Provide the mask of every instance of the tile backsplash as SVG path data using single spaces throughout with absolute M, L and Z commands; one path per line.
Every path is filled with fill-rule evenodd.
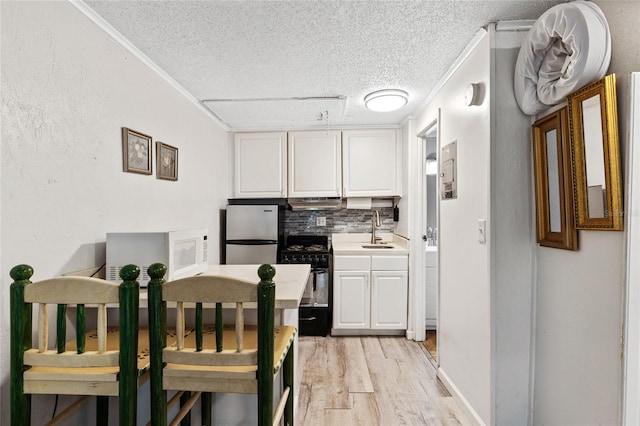
M 320 235 L 325 235 L 329 236 L 333 233 L 371 233 L 373 211 L 377 210 L 379 213 L 381 225 L 376 231 L 382 233 L 392 233 L 394 230 L 393 211 L 393 207 L 383 207 L 370 210 L 352 209 L 326 210 L 287 210 L 285 214 L 285 235 L 299 235 L 303 234 Z M 317 217 L 322 217 L 326 218 L 326 226 L 317 226 Z

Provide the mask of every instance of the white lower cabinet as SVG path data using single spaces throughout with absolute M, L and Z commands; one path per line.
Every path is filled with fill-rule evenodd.
M 370 329 L 384 330 L 407 329 L 407 293 L 408 275 L 407 271 L 372 271 L 371 317 Z
M 334 274 L 334 310 L 333 314 L 334 328 L 347 329 L 366 329 L 370 327 L 370 271 L 341 271 Z
M 408 257 L 404 255 L 397 256 L 334 256 L 333 306 L 333 329 L 342 332 L 354 331 L 375 333 L 376 330 L 405 330 L 407 326 L 408 280 Z

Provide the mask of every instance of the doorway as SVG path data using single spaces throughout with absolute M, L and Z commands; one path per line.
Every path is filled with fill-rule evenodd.
M 438 352 L 437 348 L 438 334 L 438 298 L 439 276 L 438 270 L 439 234 L 439 202 L 438 189 L 439 179 L 438 166 L 439 162 L 438 157 L 438 122 L 436 121 L 426 129 L 422 137 L 423 168 L 422 173 L 422 210 L 423 252 L 423 271 L 425 295 L 424 301 L 425 311 L 425 337 L 424 346 L 436 365 L 438 365 Z

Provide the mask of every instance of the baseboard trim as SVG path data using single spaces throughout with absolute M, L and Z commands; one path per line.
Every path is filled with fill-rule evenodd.
M 461 409 L 467 417 L 468 420 L 472 422 L 473 425 L 478 426 L 486 426 L 486 425 L 464 397 L 459 390 L 449 378 L 440 366 L 437 371 L 437 376 L 448 390 L 459 405 Z
M 406 334 L 406 330 L 390 330 L 356 329 L 337 329 L 331 328 L 331 336 L 373 336 L 377 335 L 390 336 L 403 336 Z

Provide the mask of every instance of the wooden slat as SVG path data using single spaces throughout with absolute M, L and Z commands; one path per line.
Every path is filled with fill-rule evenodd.
M 163 285 L 163 300 L 168 301 L 198 302 L 207 303 L 234 303 L 239 301 L 246 302 L 252 302 L 257 300 L 257 282 L 252 282 L 230 277 L 222 276 L 195 276 L 168 282 Z
M 46 422 L 46 426 L 54 426 L 59 424 L 66 418 L 76 410 L 87 402 L 90 396 L 83 396 L 77 400 L 55 416 L 52 420 L 47 423 Z
M 194 348 L 185 348 L 181 349 L 174 347 L 168 347 L 163 350 L 163 361 L 169 363 L 220 366 L 242 365 L 244 366 L 257 364 L 257 350 L 247 350 L 242 352 L 238 352 L 233 349 L 220 352 L 210 349 L 205 349 L 199 352 Z
M 165 368 L 166 373 L 165 377 L 189 377 L 197 379 L 205 379 L 209 380 L 222 379 L 251 380 L 256 380 L 256 376 L 257 366 L 196 366 L 181 364 L 168 364 Z
M 243 306 L 242 302 L 236 303 L 236 317 L 235 321 L 236 335 L 236 347 L 238 352 L 242 352 L 244 345 L 244 319 Z
M 167 411 L 169 410 L 176 404 L 181 400 L 182 394 L 183 396 L 185 392 L 183 391 L 179 391 L 175 393 L 173 397 L 171 397 L 169 401 L 167 403 Z
M 98 304 L 97 322 L 98 344 L 98 353 L 103 353 L 106 351 L 107 341 L 107 312 L 105 304 Z
M 68 276 L 35 282 L 25 287 L 25 301 L 28 303 L 42 303 L 60 304 L 119 303 L 119 284 L 99 279 L 86 277 L 72 277 Z
M 201 392 L 196 392 L 181 406 L 179 411 L 171 422 L 169 426 L 177 426 L 180 422 L 189 412 L 195 403 L 200 398 Z
M 230 379 L 224 380 L 198 380 L 191 377 L 187 378 L 177 377 L 168 377 L 166 375 L 163 379 L 163 388 L 167 390 L 185 390 L 205 392 L 223 392 L 253 394 L 257 393 L 257 381 L 253 380 L 234 380 Z
M 67 381 L 69 382 L 42 380 L 25 380 L 24 385 L 24 389 L 26 393 L 35 394 L 50 394 L 73 395 L 95 395 L 118 396 L 118 381 L 112 381 L 108 382 L 102 381 Z
M 178 302 L 176 309 L 176 322 L 177 344 L 177 349 L 181 351 L 184 347 L 185 325 L 185 320 L 184 305 L 182 302 Z
M 280 399 L 274 413 L 273 420 L 273 426 L 279 425 L 281 419 L 287 402 L 287 399 L 291 390 L 290 387 L 286 387 L 281 394 Z
M 83 354 L 79 354 L 74 351 L 67 351 L 63 353 L 58 353 L 57 350 L 48 350 L 44 352 L 39 352 L 39 350 L 32 349 L 25 352 L 24 356 L 25 364 L 27 365 L 49 367 L 71 368 L 100 367 L 119 366 L 118 358 L 119 356 L 119 351 L 106 351 L 102 354 L 97 351 L 87 351 Z

